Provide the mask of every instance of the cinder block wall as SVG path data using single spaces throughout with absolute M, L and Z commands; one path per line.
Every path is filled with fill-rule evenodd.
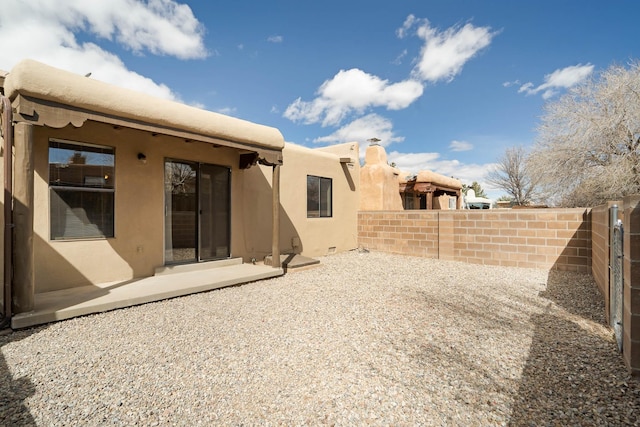
M 361 211 L 358 215 L 358 245 L 384 252 L 432 258 L 439 258 L 439 215 L 437 211 L 424 211 L 417 213 L 413 211 Z
M 532 268 L 538 268 L 588 272 L 590 265 L 590 230 L 588 209 L 526 209 L 513 210 L 461 211 L 454 214 L 454 259 L 471 263 Z
M 480 264 L 565 270 L 590 273 L 591 259 L 591 248 L 590 209 L 575 209 L 543 209 L 431 211 L 385 211 L 379 212 L 367 211 L 359 213 L 358 232 L 359 246 L 381 251 Z

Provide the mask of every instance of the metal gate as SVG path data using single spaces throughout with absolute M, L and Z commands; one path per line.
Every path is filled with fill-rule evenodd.
M 614 218 L 615 222 L 613 226 L 611 241 L 611 254 L 610 265 L 611 273 L 610 296 L 610 325 L 613 327 L 618 346 L 618 350 L 622 352 L 623 332 L 623 297 L 624 293 L 623 288 L 623 225 L 621 220 Z M 617 217 L 617 208 L 615 213 Z

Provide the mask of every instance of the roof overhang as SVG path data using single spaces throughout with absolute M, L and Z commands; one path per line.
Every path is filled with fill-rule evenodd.
M 189 141 L 197 141 L 236 148 L 244 152 L 258 153 L 260 158 L 271 164 L 281 164 L 284 138 L 278 129 L 204 110 L 176 102 L 162 99 L 88 78 L 31 60 L 23 60 L 14 67 L 6 77 L 4 84 L 5 95 L 11 99 L 14 111 L 14 121 L 25 121 L 33 124 L 59 128 L 69 125 L 81 127 L 87 119 L 96 121 L 179 137 Z

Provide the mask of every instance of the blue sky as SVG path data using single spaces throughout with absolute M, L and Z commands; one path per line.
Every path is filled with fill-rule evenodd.
M 623 64 L 640 57 L 637 27 L 640 5 L 637 1 L 517 1 L 511 0 L 333 1 L 230 1 L 226 2 L 154 0 L 143 2 L 131 0 L 76 1 L 52 0 L 4 0 L 0 20 L 0 69 L 9 70 L 22 58 L 31 58 L 100 80 L 279 128 L 287 141 L 311 147 L 353 141 L 361 142 L 363 156 L 368 138 L 380 138 L 391 160 L 406 172 L 430 170 L 468 182 L 479 181 L 493 198 L 504 194 L 485 183 L 484 176 L 508 146 L 532 146 L 545 102 L 553 102 L 570 87 L 614 64 Z

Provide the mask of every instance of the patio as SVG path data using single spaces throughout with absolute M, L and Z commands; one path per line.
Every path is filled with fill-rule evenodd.
M 283 275 L 283 269 L 262 265 L 243 264 L 241 259 L 232 258 L 227 260 L 169 266 L 158 269 L 154 276 L 133 280 L 72 288 L 36 294 L 34 311 L 15 315 L 12 319 L 11 326 L 14 330 L 84 315 L 137 305 L 254 281 Z

